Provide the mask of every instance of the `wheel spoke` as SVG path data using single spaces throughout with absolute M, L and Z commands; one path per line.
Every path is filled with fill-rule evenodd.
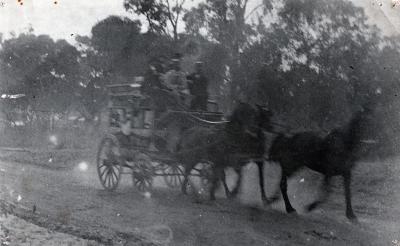
M 102 163 L 99 165 L 98 164 L 98 168 L 101 168 L 106 166 L 106 164 L 104 164 L 104 160 L 100 162 Z
M 112 175 L 110 169 L 109 170 L 107 173 L 108 187 L 111 187 L 112 179 L 111 181 Z
M 154 172 L 152 164 L 147 158 L 139 158 L 134 161 L 133 167 L 133 171 L 132 176 L 133 184 L 139 191 L 143 192 L 150 189 L 152 185 L 152 178 L 154 174 Z
M 113 188 L 114 184 L 115 186 L 116 180 L 114 176 L 113 171 L 110 176 L 110 180 Z
M 113 170 L 111 167 L 109 175 L 110 183 L 110 187 L 113 187 L 114 185 L 114 180 L 113 171 L 111 170 Z
M 100 172 L 100 178 L 102 179 L 105 173 L 108 171 L 109 167 L 105 166 L 104 170 Z
M 182 184 L 183 182 L 183 176 L 182 178 L 181 173 L 178 174 L 179 183 Z
M 115 174 L 116 177 L 115 169 L 114 171 L 115 166 L 111 166 L 110 168 L 110 172 L 112 176 L 113 178 Z
M 121 168 L 118 164 L 118 160 L 117 155 L 119 152 L 119 145 L 118 140 L 114 137 L 107 137 L 102 140 L 97 155 L 97 172 L 101 183 L 104 188 L 111 191 L 115 189 L 118 185 L 121 177 Z
M 104 184 L 106 187 L 107 189 L 109 186 L 109 179 L 108 170 L 105 174 L 104 180 L 105 180 Z
M 176 188 L 179 187 L 182 183 L 182 178 L 181 176 L 182 172 L 178 165 L 173 165 L 166 167 L 164 171 L 165 176 L 164 179 L 167 185 L 172 188 Z
M 118 176 L 116 172 L 117 172 L 117 171 L 113 169 L 113 178 L 114 176 L 117 181 L 118 177 Z M 118 171 L 119 173 L 119 170 Z
M 175 186 L 179 186 L 182 182 L 181 177 L 180 178 L 179 173 L 175 178 Z

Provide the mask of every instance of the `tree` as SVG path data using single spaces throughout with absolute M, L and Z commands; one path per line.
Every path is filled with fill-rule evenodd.
M 140 33 L 141 23 L 137 20 L 132 20 L 128 18 L 116 16 L 110 16 L 92 26 L 91 37 L 83 36 L 77 36 L 76 39 L 81 55 L 79 59 L 83 77 L 82 81 L 84 89 L 80 93 L 81 103 L 84 105 L 82 114 L 89 118 L 93 118 L 105 105 L 105 100 L 101 100 L 106 96 L 106 85 L 133 82 L 135 76 L 143 76 L 148 68 L 148 63 L 155 60 L 164 57 L 170 57 L 173 53 L 173 41 L 164 36 L 153 33 Z
M 343 124 L 348 118 L 351 113 L 364 103 L 378 100 L 381 104 L 380 108 L 388 115 L 394 115 L 388 111 L 399 90 L 399 69 L 392 65 L 400 62 L 400 50 L 396 41 L 385 38 L 375 26 L 368 25 L 363 10 L 354 6 L 349 1 L 283 0 L 281 7 L 277 8 L 277 18 L 269 25 L 261 23 L 257 29 L 259 38 L 243 50 L 241 57 L 242 73 L 245 79 L 247 94 L 253 95 L 260 94 L 256 100 L 260 103 L 266 103 L 294 129 L 305 128 L 315 128 L 321 131 L 326 131 Z M 385 129 L 381 122 L 377 121 L 381 126 L 375 129 Z
M 184 20 L 186 24 L 186 31 L 193 36 L 201 36 L 212 42 L 215 42 L 225 49 L 227 55 L 225 60 L 220 61 L 226 69 L 222 72 L 227 83 L 225 83 L 229 88 L 231 102 L 237 99 L 242 87 L 243 79 L 241 71 L 241 66 L 240 57 L 243 50 L 252 43 L 253 39 L 257 34 L 255 27 L 248 22 L 248 17 L 255 12 L 255 10 L 261 7 L 265 12 L 270 6 L 268 1 L 261 5 L 257 6 L 251 10 L 248 9 L 249 0 L 221 0 L 215 1 L 207 0 L 203 3 L 201 3 L 196 7 L 194 7 L 185 13 Z
M 19 93 L 25 93 L 29 99 L 29 103 L 32 107 L 44 110 L 61 112 L 66 109 L 74 96 L 76 91 L 79 86 L 79 79 L 80 69 L 78 61 L 79 53 L 76 48 L 71 45 L 64 40 L 60 40 L 55 42 L 48 36 L 43 35 L 37 36 L 29 33 L 20 35 L 4 41 L 0 53 L 0 68 L 4 77 L 3 88 L 6 92 Z
M 184 9 L 183 6 L 186 0 L 124 0 L 124 6 L 126 10 L 145 17 L 147 21 L 149 27 L 149 31 L 168 36 L 173 38 L 176 43 L 179 40 L 178 31 L 179 24 L 181 20 L 181 16 Z
M 124 80 L 128 79 L 132 80 L 134 76 L 142 76 L 146 70 L 149 61 L 158 57 L 169 56 L 173 54 L 172 45 L 172 41 L 163 36 L 152 33 L 141 33 L 140 30 L 141 25 L 139 21 L 121 17 L 114 16 L 110 16 L 94 25 L 92 28 L 92 37 L 78 37 L 78 44 L 84 53 L 85 59 L 88 60 L 93 73 L 100 74 L 110 80 L 109 83 L 116 83 L 116 80 Z

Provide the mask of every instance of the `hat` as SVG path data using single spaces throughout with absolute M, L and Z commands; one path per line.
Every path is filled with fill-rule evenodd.
M 177 59 L 175 60 L 180 60 L 182 57 L 183 56 L 179 53 L 175 53 L 173 56 L 173 59 L 171 60 Z

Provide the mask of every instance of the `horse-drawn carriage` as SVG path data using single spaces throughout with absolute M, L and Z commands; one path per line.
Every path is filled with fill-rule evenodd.
M 169 187 L 179 187 L 182 183 L 184 171 L 184 166 L 174 156 L 178 152 L 180 139 L 184 131 L 197 125 L 208 127 L 214 125 L 211 123 L 223 120 L 223 114 L 217 110 L 216 103 L 209 102 L 209 111 L 190 111 L 182 104 L 178 107 L 167 108 L 162 111 L 154 100 L 154 97 L 142 92 L 140 83 L 122 84 L 108 86 L 109 95 L 108 114 L 109 124 L 108 129 L 99 146 L 97 157 L 97 169 L 99 178 L 103 187 L 108 190 L 115 190 L 120 182 L 122 174 L 131 174 L 134 186 L 141 191 L 145 191 L 151 189 L 154 176 L 162 176 Z M 199 176 L 203 181 L 207 181 L 208 168 L 206 162 L 193 170 L 192 175 Z
M 189 175 L 197 176 L 207 184 L 211 178 L 210 199 L 215 198 L 214 193 L 218 179 L 224 181 L 224 170 L 227 166 L 240 167 L 251 158 L 258 166 L 261 197 L 266 204 L 276 199 L 267 199 L 264 189 L 263 164 L 267 150 L 265 132 L 272 132 L 270 122 L 271 112 L 262 107 L 254 107 L 245 103 L 239 104 L 230 116 L 228 121 L 223 121 L 223 114 L 217 110 L 202 112 L 191 111 L 179 104 L 165 110 L 158 110 L 154 102 L 155 97 L 141 93 L 140 84 L 123 84 L 109 86 L 109 131 L 100 143 L 97 158 L 97 169 L 101 183 L 106 190 L 115 190 L 121 179 L 121 174 L 130 173 L 134 184 L 141 192 L 150 189 L 154 176 L 163 176 L 166 184 L 172 187 L 181 187 L 185 193 Z M 284 199 L 287 212 L 294 212 L 287 195 L 287 178 L 295 171 L 305 166 L 324 174 L 324 187 L 328 188 L 330 177 L 338 175 L 343 176 L 346 202 L 346 216 L 350 219 L 356 218 L 352 210 L 350 189 L 351 171 L 355 163 L 354 152 L 361 139 L 362 124 L 370 113 L 369 107 L 364 107 L 353 116 L 349 123 L 340 128 L 332 130 L 327 136 L 321 137 L 313 132 L 297 133 L 290 137 L 280 133 L 274 138 L 269 149 L 268 159 L 279 163 L 282 169 L 280 188 Z M 325 201 L 327 192 L 325 188 L 324 196 L 309 205 L 308 210 L 312 210 Z M 239 170 L 238 184 L 231 194 L 236 194 L 241 175 Z M 225 191 L 229 192 L 225 182 Z

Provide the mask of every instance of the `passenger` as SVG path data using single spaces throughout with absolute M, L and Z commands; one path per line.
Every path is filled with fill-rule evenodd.
M 173 59 L 172 60 L 172 67 L 164 76 L 164 80 L 165 86 L 167 86 L 174 94 L 178 95 L 180 99 L 184 99 L 185 95 L 189 95 L 189 91 L 187 87 L 187 83 L 185 73 L 181 71 L 180 63 L 180 59 L 176 58 L 175 58 Z
M 147 71 L 146 72 L 144 84 L 143 83 L 142 88 L 143 92 L 147 93 L 154 89 L 161 88 L 160 77 L 160 75 L 156 68 L 155 64 L 150 64 Z
M 195 63 L 195 72 L 191 74 L 187 77 L 188 79 L 188 85 L 190 92 L 193 97 L 190 109 L 195 110 L 207 111 L 208 93 L 208 79 L 205 77 L 203 69 L 203 63 L 199 61 Z

